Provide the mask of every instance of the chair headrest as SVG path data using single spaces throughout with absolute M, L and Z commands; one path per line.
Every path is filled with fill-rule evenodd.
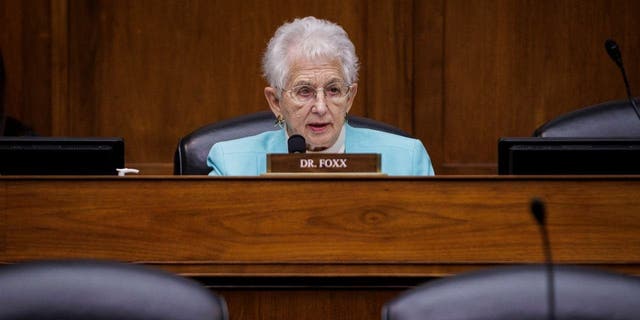
M 502 267 L 478 271 L 433 281 L 407 291 L 388 303 L 383 308 L 383 319 L 390 320 L 449 319 L 471 320 L 548 319 L 548 311 L 547 270 L 545 265 L 525 265 L 527 266 Z M 637 299 L 640 295 L 640 279 L 630 276 L 598 270 L 569 266 L 554 265 L 556 320 L 579 319 L 603 320 L 608 319 L 630 320 L 635 319 L 640 312 L 640 304 Z
M 59 261 L 40 261 L 4 266 L 0 268 L 0 320 L 17 319 L 38 319 L 43 320 L 64 319 L 69 320 L 92 319 L 109 320 L 113 319 L 148 320 L 227 319 L 227 308 L 224 299 L 209 291 L 197 282 L 163 271 L 137 265 L 107 261 L 87 260 L 61 260 Z
M 542 125 L 534 131 L 533 136 L 542 137 L 596 138 L 625 138 L 640 137 L 640 120 L 636 114 L 631 103 L 627 100 L 618 100 L 614 101 L 610 101 L 587 107 L 571 112 L 562 115 Z

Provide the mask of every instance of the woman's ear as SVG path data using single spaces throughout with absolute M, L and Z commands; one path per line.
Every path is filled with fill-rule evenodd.
M 349 112 L 354 101 L 355 97 L 357 93 L 358 84 L 357 83 L 353 83 L 349 91 L 349 99 L 347 103 L 348 103 L 345 111 L 347 113 Z
M 277 116 L 282 114 L 280 106 L 280 99 L 278 98 L 277 91 L 278 89 L 271 87 L 265 87 L 264 91 L 265 97 L 273 113 Z

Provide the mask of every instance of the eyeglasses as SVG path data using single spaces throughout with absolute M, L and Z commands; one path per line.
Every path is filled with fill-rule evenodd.
M 288 90 L 284 90 L 296 104 L 306 104 L 317 98 L 318 91 L 323 91 L 325 99 L 336 104 L 344 102 L 350 93 L 351 85 L 347 85 L 341 82 L 336 82 L 325 85 L 325 87 L 317 88 L 317 89 L 309 85 L 301 85 L 295 86 Z

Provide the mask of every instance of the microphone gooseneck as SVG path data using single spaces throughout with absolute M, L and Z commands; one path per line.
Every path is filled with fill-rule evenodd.
M 548 319 L 555 320 L 556 307 L 555 304 L 555 285 L 553 265 L 553 261 L 550 242 L 546 225 L 546 212 L 544 202 L 537 198 L 533 198 L 530 205 L 530 209 L 540 229 L 541 236 L 543 243 L 543 249 L 545 256 L 546 275 L 547 283 L 547 295 L 548 315 Z
M 297 134 L 291 135 L 288 140 L 288 152 L 291 153 L 306 153 L 306 143 L 305 139 L 302 135 Z
M 631 93 L 630 87 L 624 66 L 620 49 L 618 45 L 615 41 L 611 39 L 607 39 L 604 44 L 606 50 L 611 59 L 613 60 L 621 71 L 623 78 L 627 95 L 627 97 L 631 104 L 635 112 L 640 120 L 640 109 L 637 104 L 636 101 Z

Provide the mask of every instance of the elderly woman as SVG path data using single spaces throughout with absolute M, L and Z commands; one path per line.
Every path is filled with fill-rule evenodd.
M 263 58 L 264 75 L 270 86 L 263 89 L 267 101 L 276 118 L 276 124 L 283 130 L 269 131 L 253 136 L 216 143 L 209 152 L 207 163 L 212 169 L 210 175 L 259 175 L 266 172 L 266 153 L 287 153 L 287 139 L 297 133 L 305 138 L 308 152 L 345 153 L 381 153 L 381 171 L 389 175 L 434 175 L 430 159 L 422 143 L 418 140 L 375 130 L 351 127 L 345 119 L 352 105 L 358 89 L 358 59 L 355 53 L 355 47 L 342 27 L 329 21 L 306 17 L 281 26 L 270 41 Z

